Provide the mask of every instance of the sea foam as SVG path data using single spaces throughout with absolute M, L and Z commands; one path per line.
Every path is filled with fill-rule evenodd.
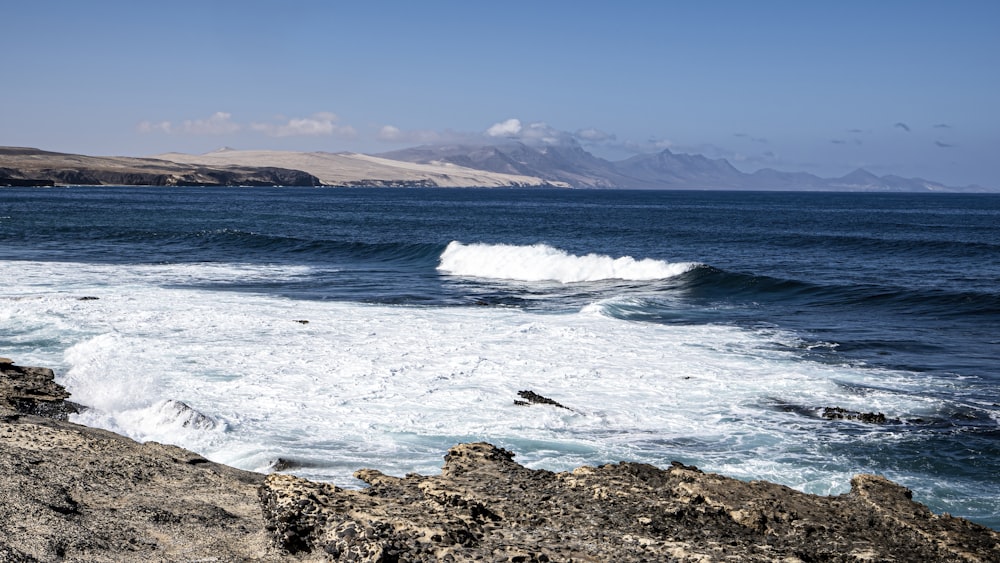
M 577 256 L 544 244 L 524 245 L 492 244 L 465 244 L 452 240 L 441 255 L 438 270 L 450 275 L 523 281 L 555 281 L 566 283 L 619 279 L 640 281 L 670 278 L 688 271 L 699 265 L 695 263 L 671 263 L 653 259 L 637 260 L 629 256 L 614 258 L 605 255 L 591 254 Z
M 830 449 L 835 442 L 847 445 L 855 436 L 832 431 L 828 422 L 772 407 L 789 403 L 800 411 L 832 405 L 858 410 L 877 408 L 890 416 L 925 416 L 941 406 L 928 380 L 912 374 L 813 362 L 804 358 L 793 334 L 720 325 L 670 325 L 627 321 L 608 314 L 606 303 L 558 314 L 489 307 L 406 307 L 289 299 L 271 295 L 172 287 L 176 279 L 213 277 L 226 268 L 216 265 L 202 271 L 195 265 L 164 265 L 136 272 L 131 267 L 24 262 L 12 271 L 6 291 L 10 296 L 36 294 L 36 299 L 0 298 L 0 333 L 25 352 L 17 360 L 54 366 L 75 400 L 92 408 L 75 419 L 139 439 L 179 444 L 220 462 L 265 472 L 277 457 L 304 462 L 299 474 L 350 486 L 352 471 L 368 466 L 393 474 L 438 471 L 441 452 L 458 442 L 485 440 L 516 450 L 522 464 L 559 470 L 626 459 L 664 465 L 675 459 L 739 477 L 764 478 L 816 492 L 829 492 L 847 483 L 856 467 Z M 518 391 L 530 389 L 573 409 L 514 405 Z M 100 299 L 83 301 L 64 294 L 39 294 L 41 279 L 57 280 L 48 289 L 67 287 Z M 896 440 L 892 434 L 873 427 L 871 440 Z

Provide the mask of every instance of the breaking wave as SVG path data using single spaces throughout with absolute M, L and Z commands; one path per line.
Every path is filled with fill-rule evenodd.
M 637 260 L 629 256 L 615 258 L 604 255 L 592 254 L 577 256 L 544 244 L 525 245 L 491 244 L 467 244 L 451 241 L 441 255 L 438 270 L 450 275 L 523 281 L 556 281 L 562 283 L 587 282 L 613 279 L 643 281 L 670 278 L 684 273 L 700 265 L 692 262 L 672 263 L 651 259 Z

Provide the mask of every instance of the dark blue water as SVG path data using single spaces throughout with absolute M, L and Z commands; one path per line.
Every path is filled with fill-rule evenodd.
M 223 286 L 218 289 L 276 292 L 293 297 L 395 303 L 463 304 L 486 301 L 526 307 L 573 307 L 593 299 L 600 287 L 564 287 L 511 291 L 511 286 L 447 278 L 435 270 L 440 254 L 451 240 L 469 243 L 547 244 L 579 256 L 591 253 L 704 264 L 690 273 L 658 284 L 664 298 L 621 314 L 649 322 L 772 323 L 838 342 L 838 354 L 888 366 L 996 378 L 1000 346 L 1000 195 L 902 195 L 787 193 L 499 190 L 346 190 L 248 189 L 172 191 L 128 187 L 0 191 L 0 260 L 40 259 L 119 263 L 246 262 L 321 265 L 317 275 L 293 283 Z
M 802 339 L 801 355 L 817 362 L 912 372 L 937 381 L 956 381 L 954 390 L 935 417 L 907 417 L 878 431 L 900 434 L 898 448 L 858 448 L 872 470 L 890 472 L 924 465 L 928 475 L 943 474 L 983 484 L 984 495 L 965 514 L 996 528 L 1000 523 L 1000 287 L 1000 196 L 988 195 L 506 190 L 65 188 L 0 190 L 0 260 L 5 268 L 16 268 L 18 260 L 115 264 L 239 263 L 312 266 L 309 274 L 293 278 L 195 282 L 201 289 L 271 294 L 297 299 L 445 307 L 477 305 L 557 312 L 574 310 L 608 296 L 635 296 L 616 307 L 613 315 L 633 322 L 684 325 L 717 324 L 791 331 Z M 576 284 L 532 283 L 447 275 L 436 270 L 442 253 L 450 242 L 549 246 L 573 255 L 599 254 L 701 264 L 680 276 L 652 281 L 608 280 Z M 766 408 L 787 413 L 811 407 L 777 401 Z

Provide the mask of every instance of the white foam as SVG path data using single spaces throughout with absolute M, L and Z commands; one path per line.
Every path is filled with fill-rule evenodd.
M 594 254 L 576 256 L 544 244 L 524 246 L 501 244 L 468 244 L 452 241 L 441 255 L 438 270 L 451 275 L 521 281 L 555 281 L 566 283 L 608 280 L 614 279 L 644 281 L 670 278 L 688 271 L 699 264 L 693 263 L 672 263 L 651 259 L 636 260 L 629 256 L 617 258 Z
M 627 459 L 665 465 L 675 458 L 740 477 L 765 478 L 822 491 L 847 483 L 854 468 L 826 454 L 821 465 L 809 460 L 832 441 L 854 439 L 829 433 L 826 423 L 767 408 L 776 401 L 816 408 L 833 405 L 861 411 L 879 410 L 890 416 L 934 411 L 933 392 L 920 395 L 890 392 L 933 384 L 911 374 L 821 364 L 801 359 L 791 335 L 714 325 L 678 326 L 624 321 L 604 315 L 600 306 L 569 314 L 537 314 L 514 309 L 395 307 L 321 301 L 300 301 L 250 294 L 164 287 L 164 281 L 186 276 L 205 277 L 226 269 L 216 265 L 201 271 L 195 265 L 141 269 L 109 266 L 79 269 L 75 264 L 19 263 L 9 271 L 0 306 L 0 332 L 43 350 L 36 357 L 50 357 L 75 401 L 94 407 L 77 419 L 140 439 L 175 443 L 222 462 L 263 472 L 276 457 L 318 461 L 299 473 L 349 486 L 353 470 L 369 466 L 395 474 L 438 471 L 444 450 L 460 441 L 485 440 L 515 449 L 526 465 L 555 469 Z M 573 409 L 514 405 L 518 391 L 530 389 Z M 61 293 L 68 286 L 101 299 L 83 302 Z M 851 392 L 841 382 L 879 387 L 863 396 Z

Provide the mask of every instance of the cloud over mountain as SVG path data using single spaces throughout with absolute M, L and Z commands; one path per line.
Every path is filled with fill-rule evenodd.
M 328 112 L 320 112 L 305 118 L 295 118 L 281 119 L 276 123 L 252 123 L 250 128 L 255 131 L 261 132 L 273 137 L 337 135 L 349 138 L 357 135 L 357 131 L 349 125 L 342 126 L 337 123 L 339 119 L 335 114 Z

